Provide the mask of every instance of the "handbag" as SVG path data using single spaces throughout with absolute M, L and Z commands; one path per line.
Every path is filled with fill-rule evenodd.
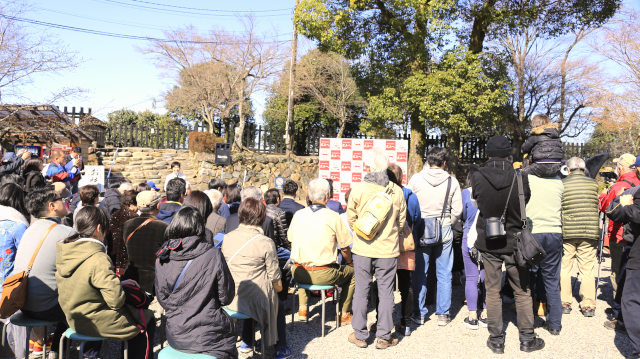
M 150 303 L 150 299 L 148 295 L 141 288 L 133 286 L 127 285 L 122 285 L 122 288 L 125 294 L 125 303 L 130 305 L 136 308 L 148 308 Z
M 447 204 L 448 199 L 450 191 L 452 179 L 450 175 L 448 180 L 446 193 L 443 206 L 442 213 L 440 218 L 436 217 L 426 218 L 423 219 L 425 227 L 424 233 L 419 243 L 418 247 L 422 248 L 434 246 L 442 243 L 442 223 L 446 212 Z
M 401 253 L 415 250 L 415 245 L 414 238 L 412 233 L 412 229 L 405 220 L 405 225 L 399 233 L 398 238 L 399 236 L 399 247 Z
M 523 229 L 515 235 L 516 244 L 515 249 L 515 258 L 518 265 L 524 268 L 527 264 L 533 266 L 539 264 L 546 256 L 546 252 L 540 243 L 530 231 L 526 214 L 526 206 L 524 196 L 522 177 L 520 170 L 516 170 L 516 174 L 518 183 L 518 190 L 521 212 L 521 219 L 523 223 Z
M 485 231 L 485 239 L 490 240 L 497 239 L 506 236 L 505 223 L 506 214 L 514 184 L 515 182 L 516 176 L 514 175 L 505 206 L 503 213 L 501 217 L 490 217 L 483 220 Z
M 58 224 L 54 223 L 47 229 L 39 243 L 30 261 L 26 271 L 22 271 L 11 276 L 6 279 L 3 284 L 2 293 L 0 299 L 0 317 L 4 319 L 8 318 L 22 308 L 26 298 L 28 277 L 37 255 L 44 241 L 53 228 Z

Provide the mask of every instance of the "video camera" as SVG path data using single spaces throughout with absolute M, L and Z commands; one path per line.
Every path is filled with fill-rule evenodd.
M 618 177 L 615 172 L 600 172 L 599 174 L 603 179 L 605 183 L 605 184 L 609 185 L 616 182 L 616 181 Z

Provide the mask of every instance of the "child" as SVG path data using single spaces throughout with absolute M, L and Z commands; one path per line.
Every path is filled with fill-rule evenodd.
M 164 188 L 165 192 L 166 192 L 167 185 L 170 180 L 176 178 L 181 178 L 185 180 L 186 182 L 186 176 L 180 173 L 181 165 L 180 163 L 176 161 L 171 163 L 171 168 L 173 172 L 166 177 Z
M 552 123 L 549 117 L 545 115 L 535 115 L 532 120 L 532 129 L 529 137 L 522 146 L 522 150 L 527 156 L 529 164 L 524 170 L 525 173 L 532 174 L 541 177 L 551 177 L 556 176 L 561 166 L 561 160 L 563 157 L 563 150 L 562 143 L 559 137 L 558 125 Z

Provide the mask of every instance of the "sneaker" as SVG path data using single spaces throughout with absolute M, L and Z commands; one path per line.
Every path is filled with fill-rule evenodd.
M 624 324 L 615 319 L 613 320 L 604 322 L 604 327 L 610 330 L 615 330 L 616 332 L 625 333 L 626 335 L 627 331 L 626 328 Z
M 480 325 L 484 328 L 488 328 L 488 325 L 487 318 L 479 318 L 478 320 Z
M 374 322 L 369 325 L 369 332 L 372 333 L 376 333 L 377 331 L 377 322 Z
M 491 351 L 495 354 L 504 354 L 504 347 L 505 349 L 504 343 L 499 344 L 495 343 L 493 343 L 489 340 L 487 340 L 487 347 L 491 349 Z
M 248 353 L 252 352 L 253 348 L 245 343 L 243 340 L 241 343 L 241 345 L 238 349 L 239 352 L 244 353 Z
M 352 320 L 353 320 L 353 316 L 351 313 L 347 313 L 347 314 L 340 317 L 340 324 L 342 325 L 346 325 L 351 324 Z
M 565 315 L 567 315 L 571 314 L 572 309 L 570 304 L 567 304 L 563 305 L 562 313 Z
M 587 307 L 583 309 L 582 308 L 582 313 L 584 317 L 594 317 L 595 315 L 595 309 L 594 309 Z
M 349 336 L 348 338 L 349 342 L 350 342 L 356 345 L 357 347 L 361 348 L 365 348 L 369 345 L 365 341 L 357 339 L 354 332 L 352 332 Z
M 299 321 L 307 322 L 308 321 L 307 314 L 307 310 L 299 310 L 298 314 L 299 318 Z
M 396 336 L 392 333 L 391 336 L 389 340 L 385 340 L 380 338 L 376 338 L 376 348 L 379 349 L 386 349 L 390 347 L 394 346 L 398 344 L 398 340 Z
M 614 315 L 614 311 L 613 308 L 609 307 L 610 308 L 606 308 L 604 312 L 605 312 L 605 314 L 613 316 Z
M 404 326 L 399 324 L 395 326 L 395 332 L 405 336 L 411 336 L 412 331 L 411 330 L 410 326 Z
M 293 354 L 291 349 L 287 346 L 283 347 L 285 348 L 280 349 L 276 348 L 276 350 L 275 359 L 283 359 L 291 357 Z
M 532 352 L 540 350 L 544 348 L 545 347 L 545 343 L 543 339 L 539 338 L 534 338 L 533 340 L 526 342 L 521 342 L 520 346 L 520 350 L 524 352 Z
M 444 326 L 448 325 L 451 321 L 449 315 L 438 315 L 438 325 L 440 326 Z
M 418 325 L 422 325 L 427 321 L 427 317 L 426 316 L 422 317 L 418 316 L 413 316 L 411 319 L 413 323 L 417 324 Z
M 52 351 L 48 353 L 48 359 L 58 359 L 58 354 L 59 353 L 55 352 Z
M 472 320 L 467 317 L 467 318 L 464 319 L 464 323 L 467 327 L 471 329 L 476 330 L 479 328 L 477 319 L 472 319 Z

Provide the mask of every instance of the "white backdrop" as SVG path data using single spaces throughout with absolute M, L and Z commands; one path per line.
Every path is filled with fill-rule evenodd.
M 385 140 L 377 139 L 373 140 L 357 139 L 348 139 L 320 138 L 319 165 L 319 178 L 329 178 L 333 180 L 334 195 L 333 200 L 338 201 L 345 207 L 344 195 L 353 183 L 361 182 L 365 175 L 363 161 L 364 152 L 375 148 L 379 148 L 385 151 L 389 157 L 390 163 L 394 163 L 403 169 L 403 184 L 407 183 L 406 173 L 407 169 L 408 153 L 408 140 Z

